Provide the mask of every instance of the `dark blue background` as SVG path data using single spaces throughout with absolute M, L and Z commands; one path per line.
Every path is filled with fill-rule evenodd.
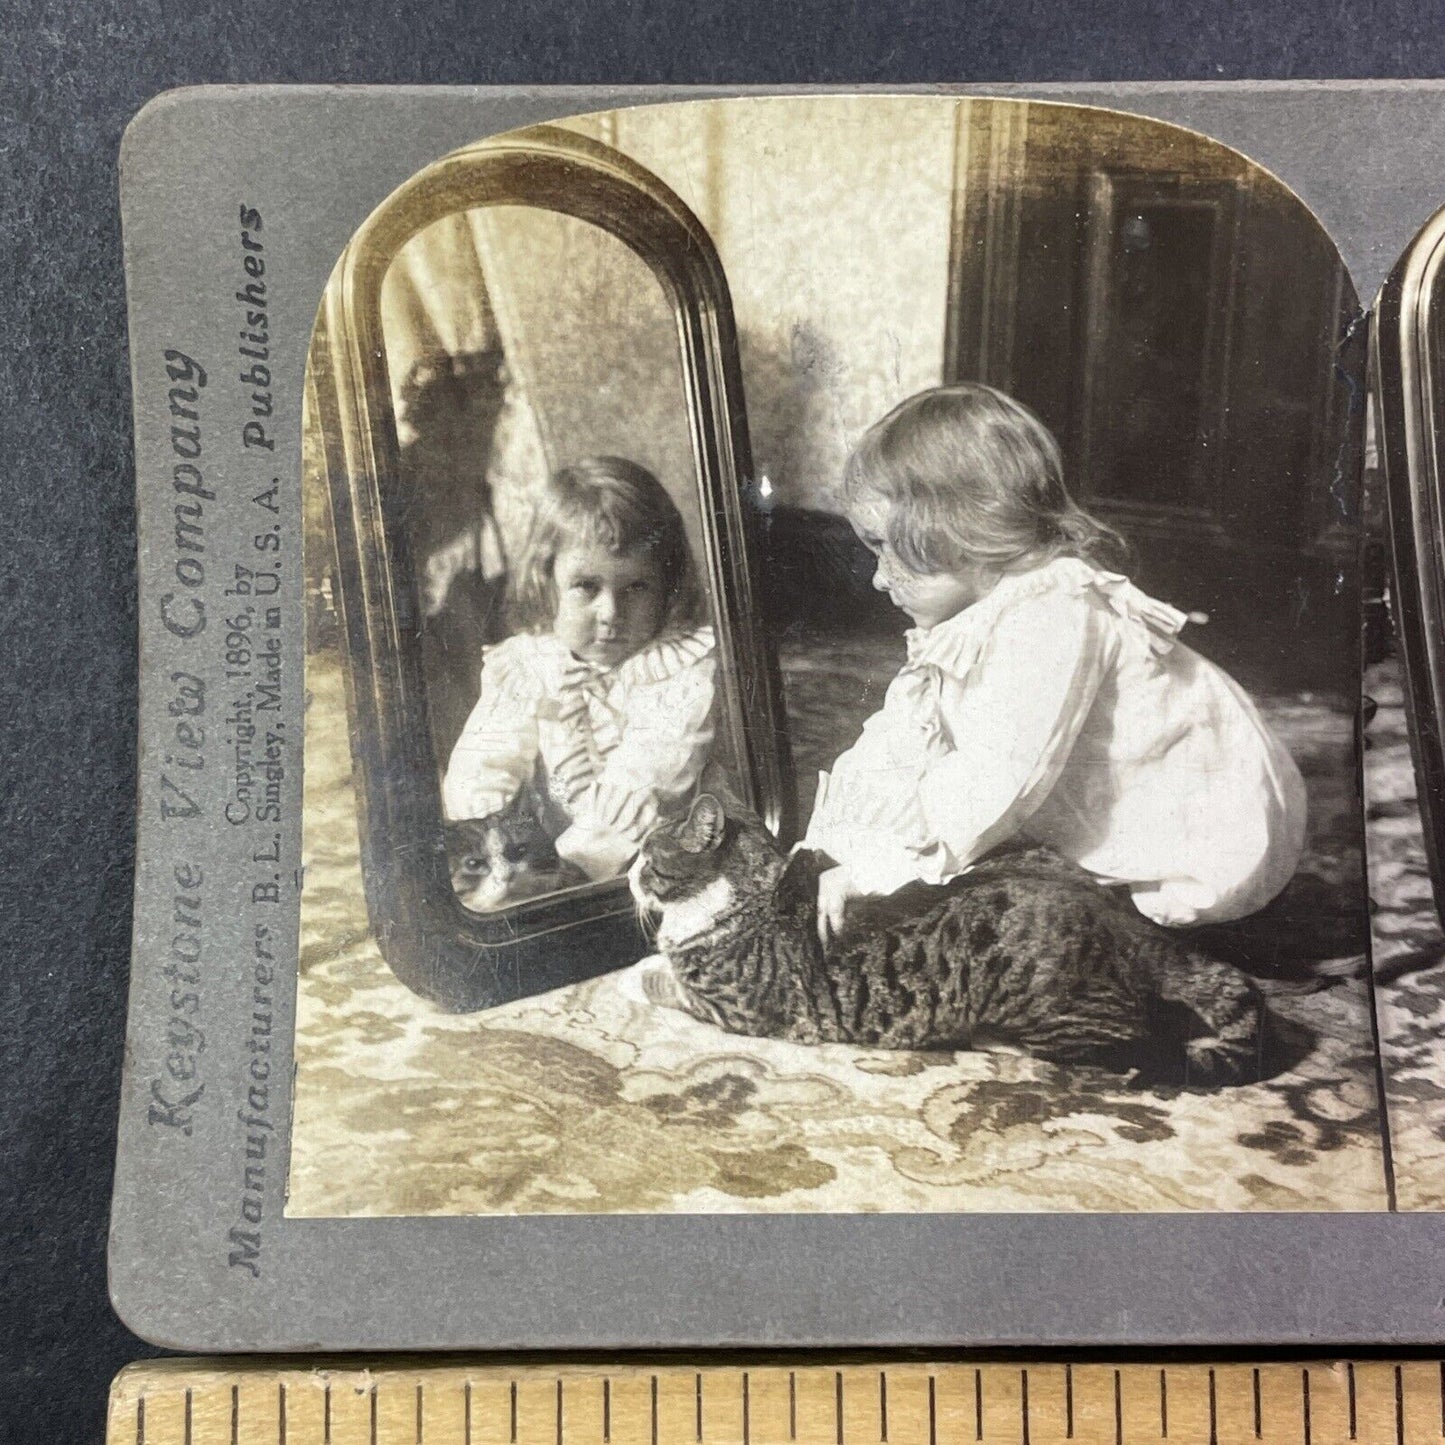
M 82 3 L 10 6 L 0 14 L 0 684 L 0 1390 L 0 1440 L 100 1441 L 106 1385 L 119 1366 L 148 1353 L 111 1315 L 105 1292 L 105 1239 L 128 961 L 134 777 L 135 649 L 133 479 L 115 159 L 123 126 L 148 97 L 173 86 L 206 82 L 510 83 L 733 82 L 761 83 L 1445 76 L 1445 4 L 1272 1 L 1234 6 L 1077 0 L 730 1 L 721 6 L 521 0 L 492 3 L 212 4 Z

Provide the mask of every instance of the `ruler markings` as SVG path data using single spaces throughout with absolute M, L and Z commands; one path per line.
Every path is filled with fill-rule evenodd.
M 1411 1445 L 1415 1442 L 1439 1441 L 1445 1434 L 1445 1421 L 1441 1421 L 1439 1409 L 1439 1370 L 1436 1362 L 1430 1361 L 1407 1362 L 1402 1368 L 1403 1406 L 1405 1439 Z
M 1259 1434 L 1255 1438 L 1267 1445 L 1302 1445 L 1303 1429 L 1299 1411 L 1300 1387 L 1297 1367 L 1293 1365 L 1273 1364 L 1251 1368 L 1251 1395 L 1255 1394 L 1253 1376 L 1258 1375 L 1258 1408 L 1256 1413 L 1254 1399 L 1250 1399 L 1250 1426 L 1258 1425 Z
M 974 1432 L 977 1439 L 995 1445 L 1022 1445 L 1023 1381 L 1020 1367 L 1014 1366 L 985 1374 L 975 1369 L 976 1388 Z
M 1314 1433 L 1321 1438 L 1341 1432 L 1341 1427 L 1325 1422 L 1325 1414 L 1332 1409 L 1344 1411 L 1344 1430 L 1348 1431 L 1350 1440 L 1363 1445 L 1394 1445 L 1396 1437 L 1394 1401 L 1395 1380 L 1392 1367 L 1369 1362 L 1349 1362 L 1341 1369 L 1312 1371 L 1312 1421 Z M 1335 1397 L 1343 1393 L 1343 1406 Z
M 1247 1416 L 1241 1387 L 1231 1388 L 1231 1377 L 1220 1380 L 1203 1368 L 1187 1376 L 1177 1376 L 1172 1368 L 1140 1365 L 1127 1367 L 1124 1373 L 1125 1439 L 1159 1441 L 1167 1439 L 1197 1445 L 1224 1440 L 1227 1445 L 1244 1445 Z M 1130 1400 L 1139 1395 L 1139 1404 L 1130 1412 Z
M 724 1445 L 737 1445 L 749 1425 L 747 1418 L 752 1404 L 750 1379 L 748 1389 L 744 1390 L 740 1370 L 724 1371 L 709 1371 L 701 1376 L 704 1387 L 701 1439 Z M 672 1445 L 671 1441 L 664 1437 L 660 1445 Z
M 280 1390 L 280 1375 L 259 1375 L 241 1378 L 232 1394 L 232 1445 L 276 1445 L 281 1437 Z
M 880 1421 L 879 1412 L 880 1402 L 876 1369 L 859 1366 L 849 1366 L 835 1373 L 835 1412 L 839 1426 L 838 1440 L 851 1445 L 878 1445 Z
M 164 1389 L 152 1389 L 144 1392 L 144 1445 L 182 1445 L 194 1439 L 201 1445 L 226 1445 L 231 1433 L 231 1380 L 213 1375 L 203 1383 L 192 1377 L 179 1376 L 168 1378 Z M 139 1402 L 132 1398 L 125 1408 L 128 1428 L 122 1445 L 137 1445 L 136 1428 Z M 267 1377 L 261 1388 L 274 1397 L 276 1382 L 274 1374 Z M 107 1436 L 107 1441 L 117 1441 L 117 1432 L 113 1429 Z M 278 1445 L 272 1432 L 269 1445 Z M 268 1426 L 274 1432 L 273 1417 Z
M 933 1368 L 924 1362 L 888 1370 L 889 1429 L 892 1445 L 929 1445 L 937 1440 L 939 1433 L 939 1417 L 936 1380 Z M 949 1438 L 957 1442 L 957 1431 L 949 1432 Z
M 1322 1440 L 1348 1437 L 1360 1445 L 1394 1445 L 1393 1374 L 1389 1366 L 1362 1361 L 1312 1367 L 1311 1384 L 1312 1434 Z
M 1243 1445 L 1440 1445 L 1445 1439 L 1445 1365 L 1438 1359 L 1228 1365 L 919 1363 L 729 1367 L 609 1366 L 607 1373 L 584 1364 L 504 1370 L 482 1366 L 404 1365 L 352 1370 L 252 1365 L 234 1368 L 176 1362 L 134 1368 L 132 1381 L 113 1398 L 109 1445 L 347 1445 L 666 1445 L 691 1439 L 713 1445 L 959 1445 L 971 1439 L 981 1445 Z
M 1028 1422 L 1030 1445 L 1064 1445 L 1067 1420 L 1067 1384 L 1062 1364 L 1044 1364 L 1033 1364 L 1027 1367 L 1028 1399 Z
M 617 1382 L 610 1373 L 601 1375 L 585 1371 L 562 1369 L 553 1372 L 565 1385 L 564 1415 L 565 1419 L 564 1440 L 585 1442 L 589 1445 L 607 1445 L 614 1439 L 629 1440 L 624 1399 L 619 1397 Z
M 1111 1370 L 1109 1382 L 1110 1397 L 1109 1408 L 1112 1413 L 1112 1428 L 1115 1441 L 1161 1441 L 1161 1400 L 1157 1370 L 1142 1366 Z
M 516 1378 L 516 1438 L 521 1445 L 550 1445 L 558 1439 L 558 1417 L 564 1406 L 561 1371 L 553 1368 L 528 1373 Z
M 324 1434 L 324 1389 L 318 1376 L 288 1371 L 280 1376 L 272 1401 L 276 1410 L 277 1434 L 292 1445 L 318 1445 Z M 247 1397 L 243 1389 L 241 1399 L 241 1433 L 243 1441 L 247 1438 L 264 1438 L 264 1427 L 253 1432 L 247 1430 Z M 199 1445 L 207 1445 L 204 1437 Z
M 609 1370 L 607 1398 L 605 1402 L 608 1416 L 606 1423 L 612 1441 L 632 1445 L 646 1445 L 650 1433 L 651 1395 L 650 1376 L 635 1371 Z M 676 1412 L 663 1438 L 684 1442 L 693 1436 L 694 1430 L 691 1390 L 687 1390 L 686 1410 Z
M 477 1432 L 476 1421 L 478 1403 L 473 1381 L 469 1372 L 460 1367 L 447 1371 L 442 1390 L 433 1390 L 427 1380 L 422 1380 L 427 1394 L 426 1421 L 428 1445 L 472 1445 Z
M 1104 1364 L 1076 1364 L 1072 1371 L 1072 1434 L 1069 1438 L 1085 1442 L 1089 1445 L 1115 1445 L 1118 1432 L 1115 1407 L 1114 1369 Z

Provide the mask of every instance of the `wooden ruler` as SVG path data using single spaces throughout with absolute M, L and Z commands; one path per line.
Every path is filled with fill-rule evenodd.
M 1178 1445 L 1435 1445 L 1445 1439 L 1445 1364 L 1434 1360 L 1282 1363 L 898 1363 L 535 1365 L 392 1362 L 372 1365 L 170 1360 L 131 1366 L 112 1385 L 107 1445 L 700 1445 L 1115 1445 L 1166 1441 Z

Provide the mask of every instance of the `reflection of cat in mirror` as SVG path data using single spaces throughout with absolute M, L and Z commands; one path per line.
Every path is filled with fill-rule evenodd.
M 476 912 L 492 911 L 519 901 L 576 886 L 588 881 L 580 869 L 558 857 L 552 836 L 542 820 L 534 789 L 524 788 L 505 808 L 480 819 L 450 821 L 445 824 L 445 839 L 453 889 L 465 907 Z
M 735 1033 L 813 1043 L 835 1042 L 893 1049 L 966 1049 L 1004 1044 L 1056 1063 L 1100 1065 L 1195 1087 L 1234 1083 L 1258 1076 L 1263 1000 L 1246 975 L 1148 920 L 1073 863 L 1044 847 L 993 854 L 947 886 L 910 885 L 889 897 L 854 900 L 840 935 L 824 950 L 816 931 L 819 855 L 804 849 L 788 859 L 762 825 L 730 816 L 706 793 L 684 819 L 660 824 L 647 838 L 629 876 L 641 908 L 661 916 L 656 940 L 669 965 L 643 979 L 650 997 Z

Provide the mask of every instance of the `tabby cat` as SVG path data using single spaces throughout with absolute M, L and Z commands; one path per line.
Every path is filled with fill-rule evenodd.
M 491 911 L 521 900 L 586 883 L 582 870 L 560 858 L 553 843 L 556 827 L 548 828 L 545 803 L 536 787 L 524 787 L 504 809 L 479 819 L 446 822 L 445 842 L 453 888 L 466 908 L 479 912 Z
M 948 1050 L 1008 1045 L 1057 1064 L 1091 1064 L 1194 1087 L 1240 1082 L 1259 1075 L 1264 1005 L 1257 987 L 1237 968 L 1195 951 L 1052 850 L 1036 847 L 993 855 L 944 888 L 914 884 L 889 897 L 853 901 L 841 933 L 824 950 L 816 932 L 819 855 L 800 850 L 789 860 L 761 824 L 728 815 L 713 796 L 702 795 L 684 818 L 658 826 L 646 840 L 628 878 L 641 910 L 658 916 L 657 943 L 671 969 L 647 980 L 650 996 L 735 1033 L 813 1043 L 836 1042 L 891 1049 Z

